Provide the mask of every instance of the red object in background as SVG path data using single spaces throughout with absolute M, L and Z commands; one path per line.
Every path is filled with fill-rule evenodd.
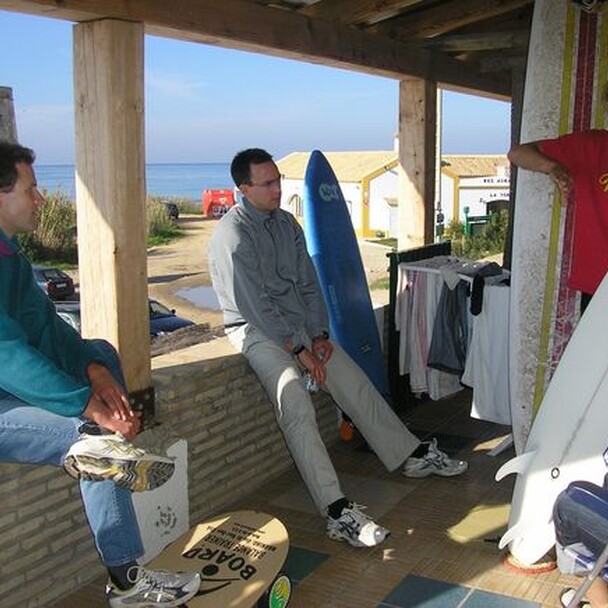
M 211 217 L 221 217 L 230 207 L 234 206 L 235 202 L 234 194 L 233 190 L 225 189 L 204 189 L 202 195 L 202 211 L 204 216 Z

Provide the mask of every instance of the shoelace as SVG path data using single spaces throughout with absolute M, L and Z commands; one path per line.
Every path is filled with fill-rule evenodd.
M 146 453 L 141 449 L 126 441 L 126 439 L 119 433 L 115 433 L 116 440 L 111 442 L 111 444 L 104 444 L 101 449 L 101 453 L 107 453 L 118 452 L 123 455 L 137 457 L 141 457 Z
M 165 591 L 165 587 L 173 587 L 178 577 L 165 570 L 150 571 L 142 567 L 135 567 L 130 568 L 127 574 L 127 578 L 134 584 L 143 583 L 149 587 L 144 594 L 145 598 L 155 597 L 157 600 L 170 594 Z M 131 573 L 135 571 L 135 579 L 131 581 Z

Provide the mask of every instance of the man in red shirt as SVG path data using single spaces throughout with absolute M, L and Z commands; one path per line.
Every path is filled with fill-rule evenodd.
M 572 265 L 568 283 L 570 288 L 590 295 L 594 293 L 608 269 L 608 130 L 588 130 L 550 139 L 518 145 L 509 152 L 508 157 L 512 163 L 522 168 L 547 174 L 560 190 L 565 204 L 574 204 L 573 251 Z

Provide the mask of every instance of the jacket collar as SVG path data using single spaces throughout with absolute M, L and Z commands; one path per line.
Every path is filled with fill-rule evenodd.
M 248 216 L 256 222 L 262 223 L 277 216 L 276 211 L 268 212 L 257 209 L 244 195 L 238 205 L 242 207 Z
M 9 239 L 7 235 L 0 228 L 0 258 L 5 257 L 9 257 L 14 255 L 19 251 L 19 247 L 15 239 Z

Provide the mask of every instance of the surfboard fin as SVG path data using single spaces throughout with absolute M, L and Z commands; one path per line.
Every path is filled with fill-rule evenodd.
M 531 521 L 518 523 L 507 530 L 500 540 L 498 545 L 499 549 L 503 549 L 508 545 L 510 545 L 511 554 L 521 562 L 530 565 L 536 562 L 542 558 L 555 542 L 554 527 L 552 522 L 537 521 Z
M 521 474 L 525 473 L 528 469 L 535 455 L 535 450 L 530 452 L 526 452 L 509 460 L 499 468 L 495 475 L 496 481 L 500 481 L 505 477 L 510 474 L 516 473 Z

